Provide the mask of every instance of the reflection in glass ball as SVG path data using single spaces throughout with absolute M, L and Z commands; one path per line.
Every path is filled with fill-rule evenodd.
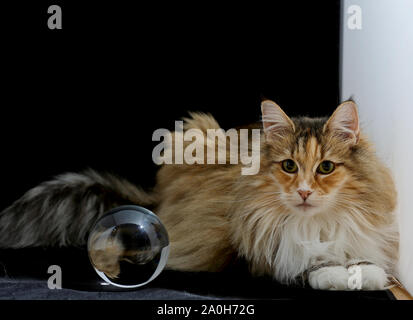
M 157 216 L 147 209 L 137 206 L 123 206 L 111 210 L 96 222 L 89 235 L 88 242 L 88 252 L 91 263 L 98 274 L 105 282 L 121 288 L 134 288 L 139 287 L 148 283 L 158 276 L 166 264 L 169 252 L 169 241 L 167 231 Z

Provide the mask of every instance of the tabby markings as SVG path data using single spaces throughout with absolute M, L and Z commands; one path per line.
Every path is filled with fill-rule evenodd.
M 152 141 L 162 141 L 153 149 L 152 156 L 153 162 L 159 165 L 164 164 L 229 164 L 242 164 L 241 175 L 254 175 L 258 173 L 260 168 L 260 129 L 254 129 L 251 130 L 245 129 L 236 130 L 232 129 L 225 131 L 221 128 L 217 129 L 207 129 L 206 133 L 199 129 L 194 128 L 186 130 L 183 129 L 183 121 L 175 121 L 175 130 L 172 134 L 168 129 L 163 128 L 155 130 L 152 136 Z M 251 134 L 249 137 L 249 130 Z

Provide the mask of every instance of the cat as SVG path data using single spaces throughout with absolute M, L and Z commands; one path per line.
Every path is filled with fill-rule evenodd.
M 172 247 L 166 268 L 184 271 L 221 271 L 238 258 L 246 259 L 253 275 L 269 275 L 281 283 L 292 284 L 305 280 L 313 289 L 334 290 L 349 290 L 349 266 L 358 265 L 362 275 L 361 290 L 384 289 L 389 283 L 388 278 L 394 273 L 398 255 L 398 232 L 395 214 L 396 190 L 390 172 L 379 160 L 366 136 L 360 131 L 357 105 L 352 101 L 344 101 L 329 118 L 288 117 L 274 101 L 266 100 L 261 103 L 262 123 L 247 127 L 261 129 L 260 169 L 257 175 L 240 175 L 241 165 L 233 164 L 177 164 L 163 165 L 158 171 L 156 184 L 152 192 L 147 192 L 123 179 L 112 175 L 88 170 L 82 173 L 69 173 L 61 175 L 30 190 L 0 214 L 0 248 L 19 248 L 33 246 L 84 246 L 91 226 L 107 210 L 125 204 L 141 205 L 156 212 L 168 231 Z M 185 121 L 184 130 L 193 129 L 205 130 L 221 128 L 210 114 L 193 113 Z M 116 261 L 110 263 L 102 256 L 102 266 L 110 277 L 115 278 L 120 272 Z

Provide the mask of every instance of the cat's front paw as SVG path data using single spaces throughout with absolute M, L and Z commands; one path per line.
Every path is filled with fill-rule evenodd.
M 361 264 L 359 265 L 354 265 L 348 268 L 341 266 L 331 266 L 323 267 L 317 270 L 310 272 L 308 279 L 309 284 L 313 289 L 326 290 L 384 290 L 388 283 L 388 277 L 383 268 L 373 264 Z
M 384 290 L 388 282 L 388 278 L 386 272 L 380 267 L 376 265 L 372 264 L 365 265 L 357 265 L 352 267 L 360 267 L 361 279 L 361 290 Z
M 313 289 L 326 290 L 348 290 L 348 285 L 349 273 L 346 267 L 340 266 L 326 266 L 314 271 L 309 273 L 308 281 L 310 285 Z

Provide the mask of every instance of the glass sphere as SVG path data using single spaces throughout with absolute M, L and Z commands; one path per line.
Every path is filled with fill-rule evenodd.
M 90 232 L 87 244 L 89 258 L 97 274 L 105 281 L 105 285 L 110 284 L 122 288 L 134 288 L 139 287 L 148 283 L 157 277 L 165 267 L 169 253 L 169 241 L 167 231 L 157 216 L 147 209 L 137 206 L 121 206 L 110 211 L 97 221 Z

